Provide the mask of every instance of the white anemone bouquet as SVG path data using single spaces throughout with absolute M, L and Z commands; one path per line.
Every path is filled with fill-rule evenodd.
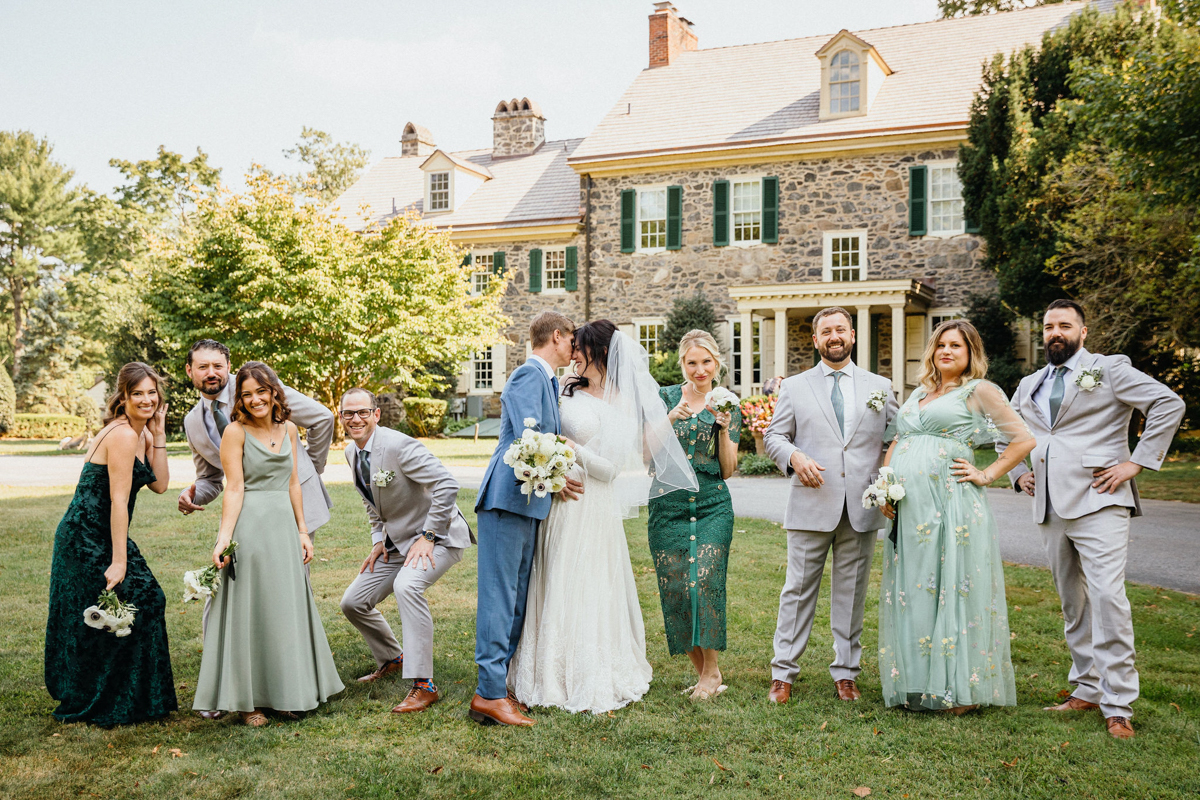
M 184 602 L 215 597 L 221 581 L 220 572 L 214 563 L 200 570 L 186 571 L 183 576 L 184 586 Z M 238 546 L 237 542 L 233 541 L 222 552 L 222 557 L 233 556 Z
M 114 590 L 105 590 L 100 594 L 96 604 L 88 608 L 83 612 L 85 623 L 90 627 L 111 632 L 120 638 L 131 635 L 136 613 L 136 607 L 119 599 Z
M 862 497 L 863 508 L 881 508 L 890 502 L 894 508 L 898 508 L 899 502 L 906 496 L 906 490 L 891 467 L 885 466 L 880 468 L 878 477 L 875 482 L 867 486 Z M 896 518 L 892 518 L 889 537 L 894 547 L 897 545 Z
M 522 494 L 527 496 L 527 505 L 534 495 L 543 499 L 547 494 L 561 491 L 566 485 L 566 473 L 577 463 L 574 451 L 566 444 L 566 440 L 551 433 L 536 432 L 537 422 L 532 418 L 526 418 L 521 436 L 513 441 L 503 456 L 503 463 L 513 469 Z

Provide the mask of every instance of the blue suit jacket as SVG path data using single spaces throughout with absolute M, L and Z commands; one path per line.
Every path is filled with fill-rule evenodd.
M 539 520 L 547 518 L 551 505 L 551 495 L 541 498 L 521 494 L 518 483 L 511 468 L 503 463 L 502 458 L 510 445 L 525 429 L 524 420 L 529 417 L 538 421 L 537 431 L 560 433 L 558 400 L 549 377 L 541 365 L 532 361 L 528 361 L 510 375 L 501 397 L 501 425 L 498 444 L 485 473 L 474 510 L 502 510 Z

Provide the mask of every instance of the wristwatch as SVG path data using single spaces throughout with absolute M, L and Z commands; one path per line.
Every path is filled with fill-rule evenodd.
M 429 530 L 424 530 L 420 533 L 424 538 L 426 540 L 431 543 L 435 542 L 436 535 L 433 531 Z

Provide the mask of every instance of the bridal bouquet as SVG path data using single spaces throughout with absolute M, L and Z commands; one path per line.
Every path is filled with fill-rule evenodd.
M 878 478 L 865 489 L 862 498 L 863 507 L 868 509 L 875 508 L 881 508 L 890 502 L 894 508 L 898 508 L 899 502 L 905 497 L 906 491 L 892 468 L 885 466 L 880 468 Z M 896 519 L 892 518 L 889 536 L 895 548 L 897 542 Z
M 513 469 L 522 494 L 527 495 L 527 505 L 535 495 L 542 499 L 546 494 L 561 491 L 566 485 L 566 473 L 576 464 L 574 451 L 566 445 L 566 440 L 552 433 L 540 433 L 534 430 L 538 424 L 532 417 L 524 420 L 525 429 L 520 437 L 514 440 L 503 457 L 503 463 Z
M 720 413 L 728 413 L 739 407 L 740 401 L 736 394 L 724 387 L 718 387 L 705 395 L 705 404 L 714 411 Z M 720 433 L 720 426 L 714 422 L 712 430 L 709 456 L 715 455 L 718 440 Z
M 183 575 L 184 587 L 184 602 L 205 598 L 214 597 L 218 591 L 221 579 L 219 570 L 213 563 L 201 570 L 187 571 Z M 238 545 L 237 541 L 232 541 L 221 553 L 222 558 L 227 557 L 233 557 Z M 233 576 L 233 561 L 229 567 L 231 579 Z
M 100 594 L 96 604 L 83 611 L 85 623 L 90 627 L 111 632 L 120 638 L 131 635 L 135 617 L 136 607 L 120 600 L 114 590 L 105 590 Z

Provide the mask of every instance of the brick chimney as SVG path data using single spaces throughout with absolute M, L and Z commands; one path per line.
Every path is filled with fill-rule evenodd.
M 671 65 L 682 51 L 693 51 L 697 49 L 697 37 L 692 28 L 692 23 L 679 15 L 671 2 L 655 2 L 655 13 L 649 15 L 649 68 Z
M 401 156 L 426 156 L 432 154 L 436 148 L 432 134 L 423 127 L 410 122 L 405 125 L 401 140 Z
M 544 124 L 545 120 L 538 104 L 526 98 L 520 100 L 502 101 L 497 105 L 493 118 L 493 158 L 500 158 L 532 154 L 538 150 L 545 140 Z

